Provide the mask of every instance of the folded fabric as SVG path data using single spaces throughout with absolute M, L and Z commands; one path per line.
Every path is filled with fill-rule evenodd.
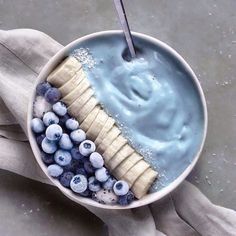
M 26 118 L 28 102 L 36 79 L 42 68 L 53 55 L 63 47 L 51 38 L 43 33 L 38 31 L 26 29 L 18 29 L 20 30 L 0 31 L 0 132 L 0 168 L 11 171 L 29 178 L 49 184 L 52 184 L 37 165 L 26 136 Z M 213 204 L 193 185 L 185 181 L 181 186 L 166 198 L 147 206 L 131 210 L 105 210 L 85 205 L 84 206 L 101 219 L 108 227 L 109 235 L 116 236 L 122 235 L 131 236 L 131 235 L 138 236 L 161 236 L 165 235 L 172 236 L 195 236 L 199 235 L 210 236 L 231 236 L 236 235 L 236 211 L 217 206 Z

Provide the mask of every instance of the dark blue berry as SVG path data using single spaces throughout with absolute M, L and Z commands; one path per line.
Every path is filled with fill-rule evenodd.
M 84 168 L 87 173 L 89 176 L 94 174 L 95 170 L 90 161 L 85 161 L 84 164 Z
M 67 171 L 71 172 L 76 173 L 76 170 L 82 165 L 76 160 L 72 159 L 69 165 L 64 166 L 63 168 L 65 172 L 69 172 Z
M 69 119 L 71 118 L 69 114 L 65 114 L 64 116 L 59 117 L 59 124 L 62 128 L 63 127 L 65 126 L 65 122 Z
M 130 190 L 126 195 L 120 196 L 119 196 L 118 200 L 118 204 L 122 205 L 123 206 L 129 205 L 134 199 L 134 195 Z
M 48 89 L 44 96 L 47 102 L 50 102 L 48 103 L 53 104 L 59 101 L 61 97 L 61 95 L 60 91 L 56 88 L 52 88 Z
M 69 187 L 70 185 L 71 180 L 74 176 L 74 173 L 70 172 L 65 172 L 61 175 L 60 179 L 60 183 L 65 187 Z
M 84 157 L 80 152 L 78 147 L 75 147 L 71 149 L 71 154 L 73 159 L 78 160 L 82 160 Z
M 45 134 L 41 134 L 36 137 L 36 141 L 39 146 L 41 146 L 42 142 L 45 137 Z
M 36 93 L 41 96 L 44 96 L 47 91 L 51 88 L 51 86 L 48 82 L 45 82 L 38 84 L 36 88 Z
M 80 167 L 81 168 L 76 169 L 76 175 L 79 174 L 86 176 L 87 176 L 87 173 L 84 168 Z
M 45 164 L 49 165 L 53 163 L 54 163 L 54 155 L 52 154 L 48 154 L 44 152 L 41 152 L 41 156 L 42 160 Z
M 83 192 L 78 194 L 84 197 L 91 197 L 92 196 L 92 192 L 88 189 L 87 189 Z

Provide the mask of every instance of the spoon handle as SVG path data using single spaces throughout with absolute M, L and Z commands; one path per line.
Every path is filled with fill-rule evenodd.
M 129 50 L 131 54 L 131 57 L 134 58 L 136 57 L 136 53 L 135 52 L 133 40 L 131 35 L 129 26 L 125 12 L 124 5 L 122 0 L 114 0 L 115 7 L 118 14 L 118 15 L 120 22 L 122 28 L 125 36 L 126 41 L 128 45 Z

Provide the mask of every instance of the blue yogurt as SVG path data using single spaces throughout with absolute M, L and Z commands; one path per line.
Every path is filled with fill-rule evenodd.
M 199 93 L 190 73 L 184 67 L 174 56 L 164 49 L 154 43 L 138 37 L 134 37 L 134 43 L 138 50 L 138 57 L 130 62 L 125 60 L 122 55 L 126 53 L 126 45 L 122 35 L 104 35 L 81 42 L 77 48 L 88 48 L 91 55 L 94 59 L 96 63 L 93 68 L 85 67 L 87 75 L 95 91 L 96 96 L 105 109 L 117 122 L 123 133 L 128 139 L 131 145 L 136 148 L 153 167 L 159 172 L 160 176 L 153 186 L 152 191 L 160 190 L 176 179 L 189 165 L 193 160 L 200 146 L 203 137 L 204 123 L 204 114 Z

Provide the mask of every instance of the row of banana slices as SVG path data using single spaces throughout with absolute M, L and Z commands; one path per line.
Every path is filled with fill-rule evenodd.
M 127 140 L 122 135 L 120 129 L 115 125 L 115 120 L 104 111 L 97 100 L 94 95 L 94 90 L 92 89 L 80 62 L 73 57 L 68 57 L 48 76 L 47 81 L 49 82 L 59 89 L 62 95 L 62 100 L 68 107 L 68 112 L 79 121 L 81 129 L 85 131 L 87 136 L 90 140 L 94 141 L 97 147 L 97 151 L 103 155 L 106 167 L 118 180 L 122 179 L 126 181 L 137 198 L 139 199 L 144 196 L 157 176 L 157 172 L 153 170 L 147 162 L 129 145 Z

